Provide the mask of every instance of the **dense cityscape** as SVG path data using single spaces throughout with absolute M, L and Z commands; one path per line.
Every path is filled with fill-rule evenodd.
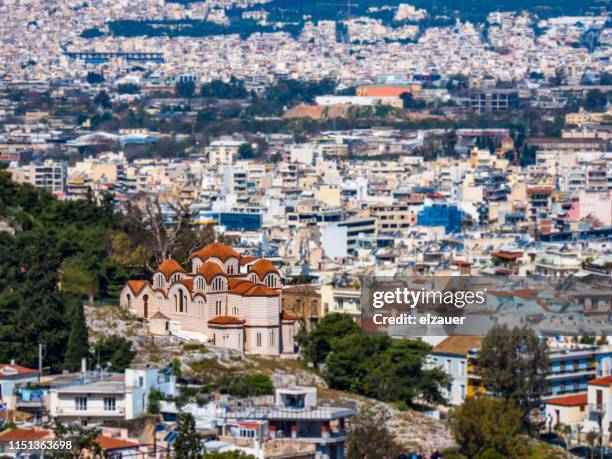
M 285 0 L 59 0 L 0 0 L 0 457 L 409 459 L 612 458 L 612 28 L 605 1 L 562 2 L 505 0 L 495 5 L 442 2 L 289 2 Z M 401 307 L 401 292 L 440 294 L 438 302 Z M 445 292 L 453 303 L 440 306 Z

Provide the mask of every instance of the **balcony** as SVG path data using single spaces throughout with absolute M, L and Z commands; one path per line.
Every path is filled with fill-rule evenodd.
M 92 416 L 101 417 L 112 417 L 119 416 L 123 417 L 125 414 L 125 407 L 118 407 L 114 410 L 105 410 L 102 408 L 98 408 L 94 407 L 87 409 L 82 410 L 71 407 L 56 407 L 55 414 L 61 416 L 71 416 L 88 417 L 86 416 L 94 417 Z
M 605 404 L 588 404 L 589 412 L 591 413 L 604 415 L 606 411 L 606 407 Z

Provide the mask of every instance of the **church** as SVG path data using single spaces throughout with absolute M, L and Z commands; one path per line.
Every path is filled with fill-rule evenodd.
M 184 339 L 198 340 L 212 346 L 232 349 L 249 354 L 273 355 L 294 354 L 295 317 L 281 310 L 280 292 L 283 283 L 281 274 L 269 260 L 240 254 L 222 243 L 213 243 L 191 253 L 191 272 L 187 272 L 176 260 L 166 259 L 158 267 L 150 280 L 129 280 L 120 295 L 120 305 L 134 315 L 147 319 L 150 333 L 154 335 L 174 335 Z

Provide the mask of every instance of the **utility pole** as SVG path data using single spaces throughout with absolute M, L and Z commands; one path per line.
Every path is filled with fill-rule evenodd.
M 39 343 L 38 348 L 38 379 L 39 385 L 41 382 L 42 375 L 43 369 L 43 347 L 42 343 Z

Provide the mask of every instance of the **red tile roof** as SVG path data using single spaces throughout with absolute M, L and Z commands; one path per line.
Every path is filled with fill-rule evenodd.
M 560 397 L 549 399 L 545 401 L 546 404 L 560 406 L 580 406 L 588 404 L 588 396 L 586 392 L 582 394 L 576 394 Z
M 257 284 L 245 292 L 242 296 L 251 297 L 272 297 L 279 296 L 279 291 L 277 291 L 260 284 Z
M 520 258 L 524 255 L 522 252 L 514 252 L 500 251 L 496 251 L 491 253 L 491 255 L 496 257 L 499 258 L 513 260 Z
M 230 292 L 242 295 L 247 291 L 256 285 L 252 282 L 242 279 L 230 279 L 229 284 Z
M 446 354 L 462 356 L 466 356 L 469 350 L 481 347 L 481 338 L 474 336 L 449 336 L 433 348 L 431 352 L 435 354 Z
M 594 385 L 608 387 L 612 384 L 612 376 L 606 376 L 604 377 L 596 378 L 589 381 L 588 382 L 589 385 Z
M 293 313 L 288 311 L 282 311 L 281 318 L 282 316 L 282 320 L 291 321 L 297 320 L 297 316 Z
M 191 294 L 192 292 L 193 294 L 193 279 L 188 278 L 184 278 L 179 281 L 179 282 L 185 286 Z
M 95 440 L 98 444 L 103 450 L 107 450 L 128 449 L 136 448 L 140 445 L 138 443 L 122 439 L 105 436 L 100 436 Z
M 221 243 L 215 242 L 217 243 L 212 243 L 191 254 L 191 258 L 199 257 L 203 260 L 207 260 L 209 258 L 216 258 L 224 262 L 231 258 L 236 258 L 238 261 L 240 258 L 240 254 L 235 251 L 231 248 Z
M 198 270 L 199 274 L 203 275 L 209 285 L 213 278 L 219 275 L 226 276 L 224 271 L 219 264 L 211 261 L 207 261 Z
M 245 265 L 254 261 L 258 259 L 258 257 L 254 256 L 243 256 L 240 260 L 240 264 L 243 265 Z
M 17 441 L 34 441 L 42 439 L 51 437 L 53 433 L 49 430 L 29 428 L 18 428 L 6 430 L 0 433 L 0 442 Z
M 157 271 L 163 273 L 166 279 L 167 279 L 177 272 L 185 272 L 178 262 L 170 258 L 163 261 L 162 262 L 157 269 Z
M 261 259 L 256 262 L 251 267 L 249 271 L 251 272 L 255 272 L 261 280 L 269 273 L 279 273 L 273 263 L 265 259 Z
M 456 266 L 470 266 L 474 263 L 468 261 L 462 260 L 453 260 L 452 264 Z
M 216 316 L 208 321 L 209 324 L 218 325 L 240 325 L 244 324 L 245 321 L 235 317 L 231 316 Z
M 526 288 L 522 288 L 524 289 L 519 289 L 512 292 L 513 296 L 518 297 L 525 300 L 531 300 L 537 297 L 538 293 L 538 292 L 532 289 Z
M 128 285 L 130 289 L 134 295 L 139 295 L 141 291 L 146 287 L 144 286 L 150 285 L 148 281 L 146 280 L 128 280 Z
M 6 379 L 23 376 L 34 376 L 38 374 L 38 371 L 33 369 L 27 368 L 19 365 L 9 364 L 0 364 L 0 379 Z
M 364 86 L 359 88 L 359 94 L 362 95 L 372 97 L 397 97 L 404 93 L 411 93 L 411 87 L 398 85 L 399 86 L 388 85 L 378 86 L 374 85 L 372 86 Z

